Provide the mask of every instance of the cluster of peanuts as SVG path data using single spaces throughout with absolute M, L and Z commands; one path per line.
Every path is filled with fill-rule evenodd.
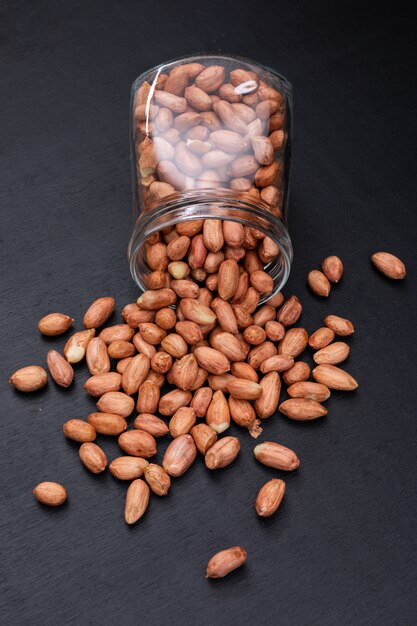
M 172 477 L 179 477 L 192 465 L 199 451 L 209 470 L 220 469 L 232 463 L 240 452 L 239 438 L 232 436 L 221 436 L 233 422 L 257 437 L 262 431 L 260 421 L 274 414 L 277 408 L 288 418 L 300 421 L 311 421 L 328 413 L 323 404 L 330 396 L 331 390 L 354 391 L 359 384 L 349 373 L 337 366 L 349 356 L 350 346 L 342 340 L 354 333 L 353 322 L 335 315 L 324 317 L 324 325 L 309 336 L 305 328 L 295 326 L 302 313 L 302 306 L 295 294 L 286 300 L 280 293 L 273 295 L 264 306 L 258 307 L 260 293 L 248 297 L 249 285 L 237 295 L 237 291 L 218 291 L 215 295 L 206 287 L 199 287 L 189 279 L 172 280 L 170 286 L 147 291 L 121 311 L 124 323 L 104 328 L 97 337 L 96 332 L 113 313 L 115 302 L 112 297 L 102 297 L 92 302 L 83 319 L 85 329 L 70 336 L 61 354 L 51 349 L 46 358 L 51 378 L 60 386 L 69 388 L 75 375 L 72 365 L 85 359 L 91 375 L 83 387 L 97 400 L 98 411 L 90 414 L 86 420 L 70 419 L 63 426 L 65 436 L 80 443 L 79 456 L 84 465 L 95 474 L 105 471 L 109 461 L 102 449 L 95 442 L 97 435 L 118 436 L 118 444 L 125 454 L 112 460 L 108 468 L 114 477 L 130 482 L 126 495 L 125 520 L 129 525 L 138 521 L 147 510 L 151 491 L 161 497 L 169 492 Z M 295 471 L 301 463 L 294 451 L 276 442 L 264 441 L 253 448 L 254 456 L 262 464 L 284 471 Z M 207 577 L 220 578 L 242 565 L 247 559 L 246 550 L 239 545 L 218 552 L 207 562 Z M 282 479 L 273 478 L 262 486 L 256 497 L 255 510 L 260 517 L 273 516 L 284 497 L 286 485 Z M 322 290 L 323 279 L 335 285 L 343 275 L 343 264 L 338 256 L 324 258 L 320 270 L 309 272 L 308 283 L 317 295 L 328 297 L 328 290 Z M 43 366 L 33 365 L 16 370 L 9 381 L 20 392 L 33 392 L 47 385 L 48 376 Z M 397 257 L 385 251 L 372 254 L 372 262 L 386 277 L 402 281 L 406 275 L 405 264 Z M 63 485 L 46 480 L 34 488 L 34 496 L 44 505 L 59 506 L 67 500 L 67 491 Z M 43 335 L 55 336 L 69 331 L 74 319 L 61 313 L 51 313 L 39 321 L 38 328 Z M 158 453 L 156 439 L 169 434 L 172 438 L 160 465 L 147 461 Z M 298 358 L 308 346 L 313 349 L 314 369 Z M 286 383 L 288 399 L 280 404 L 281 378 Z M 129 430 L 127 421 L 136 407 L 138 414 Z M 116 360 L 116 371 L 111 372 L 112 359 Z M 172 388 L 165 393 L 167 382 Z
M 309 336 L 305 328 L 296 326 L 304 308 L 295 294 L 285 300 L 281 293 L 272 294 L 273 285 L 268 273 L 251 265 L 257 253 L 248 249 L 250 262 L 242 267 L 233 259 L 220 260 L 215 288 L 200 287 L 189 276 L 193 259 L 202 254 L 204 264 L 210 255 L 218 255 L 229 228 L 241 228 L 238 223 L 216 220 L 200 220 L 176 225 L 177 238 L 168 243 L 156 242 L 147 248 L 150 264 L 158 267 L 149 276 L 154 288 L 144 292 L 135 303 L 127 304 L 122 311 L 123 323 L 106 327 L 96 334 L 114 312 L 115 302 L 112 297 L 101 297 L 93 302 L 83 317 L 84 329 L 69 336 L 62 353 L 50 349 L 46 358 L 50 376 L 61 387 L 70 387 L 74 376 L 73 365 L 85 359 L 91 375 L 83 385 L 87 393 L 97 399 L 97 410 L 84 419 L 72 418 L 63 424 L 64 435 L 80 444 L 79 457 L 87 469 L 96 474 L 109 470 L 114 477 L 130 483 L 126 493 L 125 520 L 129 525 L 137 522 L 147 510 L 151 492 L 159 496 L 168 495 L 172 479 L 185 474 L 200 453 L 208 470 L 217 470 L 232 464 L 240 452 L 240 438 L 225 434 L 233 422 L 256 438 L 262 433 L 261 423 L 279 411 L 291 420 L 308 421 L 328 414 L 323 404 L 334 390 L 354 391 L 358 384 L 350 374 L 337 366 L 349 356 L 349 345 L 343 341 L 333 341 L 353 334 L 354 328 L 350 321 L 335 315 L 327 315 L 323 326 Z M 263 441 L 254 447 L 254 456 L 260 463 L 282 471 L 294 471 L 300 466 L 300 460 L 294 451 L 277 442 Z M 260 517 L 273 516 L 284 497 L 286 485 L 282 479 L 272 478 L 263 485 L 256 497 L 255 510 Z M 221 552 L 210 559 L 207 570 L 208 577 L 222 577 L 246 561 L 246 551 L 238 546 Z M 20 391 L 34 391 L 46 385 L 48 374 L 41 366 L 28 366 L 15 372 L 9 381 Z M 60 506 L 67 498 L 66 488 L 59 483 L 46 481 L 35 486 L 34 495 L 42 504 Z M 39 321 L 38 328 L 43 335 L 54 336 L 68 331 L 74 320 L 63 313 L 51 313 Z M 124 454 L 109 462 L 102 448 L 95 442 L 98 435 L 118 437 L 118 445 Z M 328 257 L 322 264 L 323 273 L 334 284 L 340 280 L 344 267 L 338 257 Z M 172 438 L 159 464 L 151 461 L 158 451 L 157 439 L 168 435 Z M 315 370 L 299 358 L 309 345 L 314 351 Z M 188 268 L 181 278 L 175 278 L 170 268 L 177 263 Z M 280 403 L 282 380 L 287 386 L 288 399 Z M 136 408 L 137 414 L 130 429 L 127 421 Z M 164 281 L 157 287 L 159 275 L 169 278 L 169 287 Z M 259 306 L 261 296 L 269 297 L 266 303 Z
M 102 297 L 92 303 L 83 318 L 85 330 L 77 332 L 68 339 L 62 354 L 54 350 L 48 351 L 47 362 L 51 376 L 57 384 L 69 388 L 74 374 L 72 365 L 85 358 L 91 375 L 84 385 L 85 390 L 97 400 L 97 410 L 84 419 L 70 419 L 63 426 L 65 436 L 80 443 L 80 459 L 94 474 L 104 471 L 108 464 L 105 453 L 95 442 L 97 435 L 117 436 L 119 446 L 125 454 L 112 460 L 108 469 L 117 479 L 132 481 L 127 491 L 125 517 L 127 524 L 135 523 L 146 511 L 151 491 L 160 496 L 168 494 L 172 478 L 182 475 L 192 464 L 200 451 L 209 470 L 220 469 L 232 463 L 240 452 L 239 437 L 223 435 L 233 422 L 257 438 L 262 431 L 261 422 L 276 413 L 281 395 L 281 376 L 286 384 L 289 398 L 278 407 L 289 418 L 302 421 L 315 419 L 328 413 L 321 403 L 330 397 L 330 389 L 354 390 L 358 384 L 346 371 L 334 366 L 348 357 L 349 347 L 345 342 L 333 342 L 336 335 L 347 336 L 354 332 L 351 321 L 332 315 L 325 318 L 325 325 L 310 336 L 304 328 L 294 326 L 302 314 L 302 305 L 295 295 L 285 300 L 281 293 L 274 294 L 265 305 L 258 307 L 261 293 L 268 294 L 273 289 L 264 271 L 240 272 L 236 260 L 224 260 L 219 271 L 218 288 L 215 293 L 187 278 L 171 280 L 170 285 L 144 292 L 136 302 L 125 306 L 122 313 L 124 323 L 106 327 L 96 336 L 96 330 L 102 326 L 113 312 L 115 303 L 112 297 Z M 276 442 L 264 442 L 253 448 L 257 461 L 284 471 L 292 471 L 300 465 L 296 453 Z M 261 488 L 256 501 L 257 515 L 270 516 L 277 510 L 285 491 L 284 480 L 272 479 Z M 47 373 L 37 365 L 16 371 L 10 381 L 21 391 L 32 391 L 46 384 Z M 59 313 L 53 313 L 40 320 L 38 327 L 43 334 L 56 335 L 68 330 L 74 320 Z M 35 490 L 36 497 L 45 504 L 60 505 L 67 495 L 54 483 L 41 483 Z M 170 434 L 172 438 L 160 465 L 147 461 L 157 454 L 157 438 Z M 318 365 L 313 372 L 314 382 L 309 380 L 310 366 L 298 358 L 308 345 L 315 349 L 314 359 Z M 169 245 L 157 243 L 158 257 L 169 265 Z M 212 233 L 213 224 L 208 219 L 199 227 L 205 232 Z M 130 430 L 127 421 L 136 407 L 137 415 Z M 228 223 L 214 224 L 217 233 Z M 241 277 L 246 275 L 248 282 L 241 288 Z M 329 279 L 336 283 L 339 278 L 329 273 Z M 116 371 L 112 371 L 112 359 L 116 360 Z M 197 224 L 187 225 L 198 230 Z
M 178 296 L 196 298 L 203 283 L 207 290 L 213 293 L 217 292 L 221 299 L 235 305 L 244 303 L 253 312 L 261 300 L 271 294 L 274 288 L 274 281 L 270 274 L 264 270 L 280 253 L 280 248 L 276 242 L 262 231 L 231 220 L 207 219 L 185 221 L 154 234 L 145 244 L 145 258 L 149 273 L 144 276 L 144 281 L 148 289 L 172 288 Z
M 133 111 L 136 163 L 139 203 L 146 210 L 181 191 L 221 188 L 247 200 L 261 202 L 263 207 L 278 217 L 282 217 L 284 182 L 284 154 L 286 145 L 287 101 L 277 77 L 277 89 L 263 80 L 255 71 L 239 68 L 229 71 L 222 65 L 205 66 L 199 63 L 187 63 L 174 66 L 168 74 L 157 73 L 152 80 L 142 82 L 134 93 Z

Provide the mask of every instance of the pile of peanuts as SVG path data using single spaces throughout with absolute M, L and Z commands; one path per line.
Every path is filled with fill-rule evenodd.
M 170 280 L 170 286 L 147 291 L 136 302 L 125 306 L 122 313 L 124 323 L 104 328 L 96 338 L 96 332 L 114 312 L 115 300 L 110 297 L 99 298 L 92 303 L 83 317 L 85 330 L 74 333 L 66 343 L 62 354 L 50 349 L 46 359 L 50 374 L 55 383 L 67 389 L 75 377 L 72 365 L 85 359 L 91 376 L 83 386 L 90 395 L 98 398 L 96 411 L 85 420 L 71 419 L 62 426 L 65 436 L 80 443 L 79 455 L 82 462 L 92 473 L 104 472 L 109 462 L 104 452 L 95 442 L 97 435 L 118 436 L 119 447 L 125 454 L 112 460 L 108 468 L 116 479 L 131 481 L 126 493 L 125 520 L 129 525 L 138 521 L 147 509 L 151 492 L 162 497 L 169 492 L 172 477 L 179 477 L 191 466 L 200 451 L 209 470 L 220 469 L 232 463 L 240 452 L 239 438 L 231 436 L 218 437 L 228 429 L 232 421 L 256 437 L 261 433 L 260 421 L 272 415 L 278 408 L 288 418 L 305 422 L 328 414 L 322 403 L 329 398 L 331 390 L 353 391 L 358 385 L 354 378 L 337 366 L 348 357 L 350 349 L 344 341 L 334 341 L 335 337 L 345 338 L 354 333 L 353 323 L 336 315 L 327 315 L 322 326 L 309 336 L 304 328 L 294 327 L 302 314 L 302 305 L 295 295 L 285 300 L 279 292 L 258 309 L 259 293 L 252 285 L 238 291 L 238 280 L 234 290 L 213 292 L 186 279 Z M 276 442 L 264 441 L 254 447 L 254 456 L 262 464 L 284 471 L 295 471 L 301 463 L 294 451 Z M 247 552 L 240 545 L 219 551 L 208 560 L 206 576 L 220 579 L 246 562 Z M 260 517 L 268 517 L 276 512 L 285 494 L 285 481 L 274 477 L 262 486 L 256 497 L 255 510 Z M 324 280 L 336 285 L 343 275 L 343 264 L 338 256 L 324 258 L 320 270 L 309 272 L 308 283 L 316 295 L 327 297 L 330 289 L 323 289 Z M 33 392 L 47 385 L 48 376 L 43 366 L 33 365 L 16 370 L 9 382 L 20 392 Z M 372 262 L 379 271 L 395 281 L 406 277 L 406 265 L 397 257 L 385 251 L 372 254 Z M 47 481 L 38 484 L 33 491 L 38 501 L 48 506 L 59 506 L 67 500 L 66 487 L 56 482 Z M 51 313 L 39 321 L 38 330 L 46 336 L 57 336 L 69 331 L 74 319 L 61 313 Z M 169 434 L 172 438 L 160 465 L 147 461 L 157 453 L 156 439 Z M 314 350 L 313 359 L 318 366 L 311 372 L 307 362 L 297 359 L 308 346 Z M 282 375 L 289 398 L 279 405 Z M 127 421 L 135 407 L 138 413 L 130 430 Z M 189 225 L 197 234 L 206 227 L 205 223 Z M 167 245 L 161 258 L 170 259 Z M 116 360 L 116 371 L 111 372 L 112 359 Z M 167 392 L 165 382 L 172 387 Z
M 122 313 L 124 323 L 106 327 L 96 336 L 96 332 L 112 314 L 115 304 L 112 297 L 102 297 L 92 303 L 83 318 L 85 330 L 77 332 L 68 339 L 62 354 L 54 350 L 48 351 L 47 362 L 51 376 L 57 384 L 69 388 L 74 374 L 72 366 L 85 358 L 91 375 L 84 385 L 85 391 L 97 399 L 97 410 L 84 419 L 70 419 L 63 426 L 65 436 L 80 443 L 80 459 L 94 473 L 105 471 L 108 461 L 103 451 L 94 441 L 98 435 L 117 436 L 120 448 L 126 454 L 112 460 L 108 468 L 115 478 L 132 481 L 127 491 L 125 517 L 127 524 L 135 523 L 146 511 L 151 491 L 160 496 L 168 494 L 172 477 L 179 477 L 191 466 L 199 451 L 209 471 L 232 464 L 241 449 L 237 436 L 223 436 L 233 422 L 257 438 L 262 431 L 261 422 L 276 413 L 281 395 L 281 375 L 290 397 L 278 407 L 285 416 L 302 421 L 315 419 L 328 413 L 322 403 L 329 398 L 331 389 L 354 390 L 358 384 L 347 372 L 335 366 L 349 356 L 349 346 L 343 342 L 333 342 L 335 336 L 348 336 L 354 332 L 352 322 L 334 315 L 326 316 L 324 325 L 309 337 L 305 328 L 294 326 L 302 314 L 302 305 L 295 295 L 285 300 L 281 293 L 274 294 L 265 305 L 258 307 L 261 295 L 268 295 L 273 288 L 267 272 L 227 259 L 221 261 L 215 291 L 199 285 L 188 277 L 195 255 L 221 254 L 226 232 L 235 230 L 234 242 L 244 235 L 239 223 L 206 220 L 179 224 L 175 227 L 178 237 L 168 243 L 158 242 L 147 247 L 149 261 L 158 260 L 158 269 L 149 275 L 155 287 L 154 275 L 162 275 L 170 285 L 145 291 L 136 302 L 125 306 Z M 293 451 L 275 442 L 264 442 L 253 448 L 257 461 L 284 471 L 292 471 L 299 466 L 299 459 Z M 273 478 L 259 492 L 256 502 L 257 515 L 270 516 L 277 510 L 285 491 L 285 482 Z M 34 391 L 47 383 L 47 372 L 37 365 L 17 370 L 10 381 L 20 391 Z M 44 335 L 57 335 L 69 329 L 73 319 L 60 313 L 53 313 L 40 320 L 38 328 Z M 34 493 L 41 503 L 59 505 L 67 498 L 62 486 L 48 482 L 39 484 Z M 157 453 L 157 438 L 167 435 L 172 438 L 160 465 L 147 461 Z M 309 365 L 298 358 L 309 344 L 316 351 L 313 357 L 318 365 L 313 371 L 314 382 L 307 380 L 311 374 Z M 189 268 L 182 278 L 174 278 L 170 272 L 171 265 Z M 127 421 L 136 407 L 137 415 L 130 429 Z M 340 277 L 332 272 L 327 277 L 335 283 Z M 249 258 L 256 259 L 256 253 L 249 249 Z

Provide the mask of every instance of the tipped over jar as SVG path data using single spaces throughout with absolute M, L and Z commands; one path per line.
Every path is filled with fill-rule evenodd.
M 248 290 L 259 303 L 268 299 L 282 287 L 288 278 L 292 259 L 292 247 L 286 224 L 291 156 L 292 93 L 287 80 L 272 70 L 242 58 L 219 56 L 195 56 L 163 64 L 138 77 L 132 86 L 131 109 L 131 150 L 135 225 L 128 252 L 132 276 L 142 290 L 169 287 L 171 280 L 188 280 L 211 291 L 218 291 L 219 274 L 228 278 L 227 299 L 236 303 L 243 300 Z

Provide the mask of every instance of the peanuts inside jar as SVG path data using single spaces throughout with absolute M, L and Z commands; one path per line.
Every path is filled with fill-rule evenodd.
M 178 60 L 155 68 L 139 77 L 133 84 L 131 108 L 133 197 L 135 225 L 129 248 L 129 258 L 132 277 L 142 289 L 158 289 L 170 286 L 172 281 L 184 281 L 184 293 L 193 290 L 193 284 L 218 292 L 223 299 L 239 303 L 247 294 L 259 303 L 269 298 L 281 288 L 288 278 L 292 259 L 292 247 L 286 224 L 291 154 L 292 90 L 288 81 L 271 70 L 243 59 L 217 56 L 205 56 Z

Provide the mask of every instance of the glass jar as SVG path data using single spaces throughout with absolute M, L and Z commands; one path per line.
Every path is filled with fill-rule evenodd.
M 262 268 L 273 278 L 273 290 L 259 295 L 261 303 L 283 287 L 289 275 L 292 258 L 292 246 L 286 224 L 291 156 L 292 92 L 290 83 L 283 77 L 270 69 L 243 58 L 213 55 L 182 58 L 156 67 L 139 76 L 133 84 L 131 95 L 131 154 L 133 187 L 134 229 L 128 251 L 131 274 L 141 289 L 155 288 L 155 280 L 148 278 L 152 271 L 164 271 L 169 282 L 169 264 L 175 260 L 184 260 L 192 268 L 189 277 L 202 286 L 215 289 L 217 265 L 213 256 L 220 251 L 225 259 L 234 258 L 239 264 L 241 272 Z M 166 257 L 166 246 L 180 236 L 194 238 L 181 259 Z M 210 241 L 214 220 L 222 220 L 223 234 L 216 228 L 215 242 Z

